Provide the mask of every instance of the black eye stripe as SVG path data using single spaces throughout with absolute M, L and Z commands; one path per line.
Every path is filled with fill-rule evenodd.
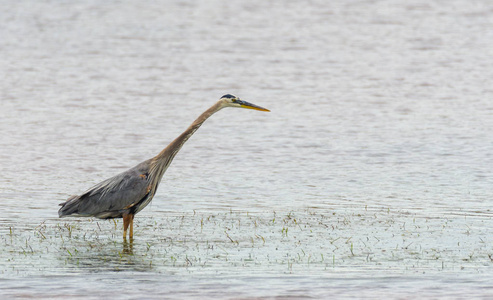
M 231 98 L 229 99 L 233 98 L 237 98 L 236 97 L 230 94 L 225 94 L 227 95 L 224 95 L 220 98 Z

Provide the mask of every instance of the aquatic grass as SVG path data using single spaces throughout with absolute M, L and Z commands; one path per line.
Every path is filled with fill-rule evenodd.
M 307 268 L 325 270 L 329 267 L 333 269 L 358 268 L 389 268 L 402 271 L 423 270 L 454 270 L 466 266 L 480 268 L 492 265 L 492 246 L 488 238 L 488 232 L 481 226 L 482 219 L 432 219 L 395 211 L 365 207 L 360 210 L 346 211 L 328 211 L 309 209 L 302 211 L 276 212 L 246 212 L 230 210 L 226 212 L 206 212 L 196 211 L 186 214 L 141 217 L 135 226 L 138 233 L 133 243 L 121 243 L 121 222 L 115 221 L 72 219 L 62 222 L 58 219 L 43 220 L 36 224 L 20 227 L 13 224 L 4 227 L 2 258 L 4 262 L 4 275 L 12 272 L 29 274 L 29 264 L 19 262 L 26 260 L 37 266 L 38 270 L 49 273 L 57 269 L 81 268 L 111 270 L 163 270 L 167 268 L 184 268 L 191 272 L 203 272 L 200 270 L 230 270 L 234 268 L 251 268 L 268 272 L 298 272 Z M 6 269 L 5 264 L 13 266 Z

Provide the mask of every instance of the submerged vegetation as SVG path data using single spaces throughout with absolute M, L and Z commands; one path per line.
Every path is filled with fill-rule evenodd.
M 377 269 L 399 272 L 455 271 L 466 269 L 482 270 L 492 266 L 493 246 L 487 224 L 492 221 L 490 216 L 480 215 L 454 215 L 438 217 L 426 217 L 404 211 L 394 212 L 387 208 L 370 209 L 366 207 L 349 211 L 332 211 L 317 209 L 308 209 L 303 211 L 254 213 L 239 211 L 220 212 L 196 211 L 181 215 L 146 216 L 142 214 L 136 223 L 137 238 L 132 243 L 121 241 L 121 220 L 71 219 L 62 222 L 58 219 L 49 219 L 36 224 L 22 226 L 13 224 L 2 227 L 1 246 L 2 275 L 56 274 L 62 272 L 79 272 L 83 270 L 94 272 L 130 270 L 134 271 L 211 272 L 249 272 L 256 273 L 280 272 L 291 273 L 317 271 L 337 272 L 342 269 L 372 270 Z

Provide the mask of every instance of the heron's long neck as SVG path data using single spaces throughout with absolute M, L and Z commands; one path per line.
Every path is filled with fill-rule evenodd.
M 158 178 L 160 179 L 178 152 L 184 144 L 200 127 L 208 118 L 223 107 L 219 101 L 199 116 L 187 129 L 156 156 L 152 159 L 151 164 L 152 165 L 151 169 L 154 169 Z

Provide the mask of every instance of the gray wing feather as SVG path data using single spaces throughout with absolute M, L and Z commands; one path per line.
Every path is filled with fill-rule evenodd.
M 93 216 L 101 218 L 117 217 L 121 216 L 122 211 L 130 208 L 144 198 L 148 192 L 149 181 L 146 175 L 149 171 L 149 159 L 132 168 L 111 178 L 107 179 L 91 188 L 81 195 L 70 198 L 67 202 L 63 203 L 59 213 L 60 217 L 71 215 L 78 216 Z

